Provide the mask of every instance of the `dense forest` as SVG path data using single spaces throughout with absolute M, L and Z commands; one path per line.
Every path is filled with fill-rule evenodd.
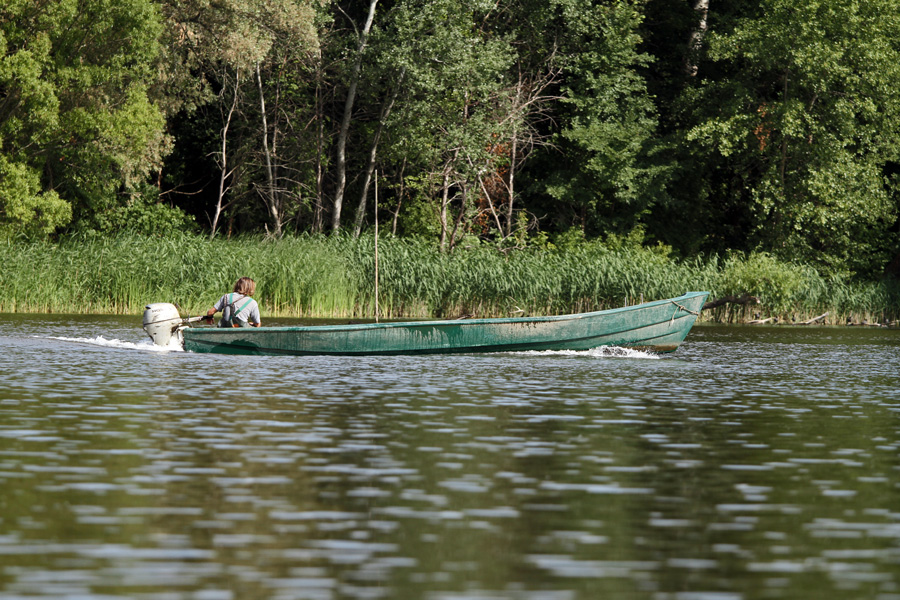
M 821 272 L 872 279 L 900 271 L 900 8 L 894 0 L 143 0 L 5 0 L 0 7 L 0 229 L 8 238 L 26 240 L 131 232 L 162 235 L 184 230 L 213 237 L 257 233 L 277 238 L 302 232 L 359 236 L 378 220 L 382 232 L 428 240 L 444 252 L 478 242 L 505 248 L 573 246 L 585 240 L 632 239 L 683 258 L 759 252 L 812 265 Z

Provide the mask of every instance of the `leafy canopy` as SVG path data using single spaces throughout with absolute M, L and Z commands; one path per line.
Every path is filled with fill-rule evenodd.
M 732 31 L 711 34 L 709 56 L 727 75 L 707 82 L 695 99 L 703 117 L 687 134 L 687 139 L 713 149 L 728 160 L 750 186 L 751 236 L 758 246 L 786 256 L 816 262 L 830 268 L 858 270 L 873 262 L 873 253 L 886 244 L 871 232 L 884 231 L 897 217 L 897 189 L 886 179 L 884 168 L 900 158 L 900 49 L 900 18 L 892 1 L 824 2 L 817 0 L 764 0 L 758 13 L 738 20 Z
M 67 224 L 75 215 L 104 209 L 117 202 L 117 194 L 128 189 L 158 166 L 169 148 L 163 115 L 150 98 L 149 88 L 155 81 L 161 21 L 157 5 L 150 0 L 61 0 L 41 3 L 13 0 L 0 7 L 0 200 L 0 222 L 10 229 L 27 233 L 47 233 Z

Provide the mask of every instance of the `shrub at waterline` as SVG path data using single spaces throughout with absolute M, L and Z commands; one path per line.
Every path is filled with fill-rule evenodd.
M 742 320 L 753 314 L 800 320 L 830 312 L 828 322 L 897 320 L 900 313 L 900 286 L 895 282 L 855 282 L 839 277 L 825 278 L 810 267 L 779 261 L 765 254 L 679 261 L 656 249 L 633 247 L 611 249 L 598 243 L 586 243 L 567 249 L 531 249 L 504 253 L 482 243 L 443 254 L 427 241 L 387 237 L 379 240 L 379 305 L 382 318 L 537 315 L 587 311 L 679 295 L 687 291 L 709 290 L 713 298 L 745 294 L 759 297 L 762 303 L 749 306 L 726 305 L 704 314 L 705 318 L 723 321 Z M 208 240 L 200 235 L 181 234 L 160 238 L 124 234 L 114 238 L 68 237 L 57 243 L 7 241 L 0 248 L 4 268 L 0 276 L 0 312 L 117 313 L 139 314 L 147 302 L 176 302 L 186 313 L 200 314 L 244 274 L 258 281 L 257 297 L 266 315 L 317 317 L 374 317 L 374 238 L 303 236 L 274 240 L 257 237 Z

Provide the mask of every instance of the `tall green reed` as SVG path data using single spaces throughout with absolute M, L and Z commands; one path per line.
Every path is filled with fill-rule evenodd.
M 385 237 L 379 240 L 379 305 L 381 317 L 516 316 L 588 311 L 674 296 L 693 290 L 711 291 L 711 297 L 748 294 L 761 298 L 760 305 L 727 305 L 704 316 L 718 320 L 741 320 L 756 312 L 790 319 L 830 312 L 830 321 L 861 320 L 896 321 L 900 312 L 900 285 L 889 282 L 858 282 L 838 277 L 824 278 L 813 269 L 759 254 L 675 260 L 659 251 L 637 247 L 612 249 L 596 243 L 585 243 L 568 250 L 538 249 L 504 252 L 482 243 L 442 254 L 431 241 Z M 149 302 L 176 302 L 187 313 L 200 314 L 243 275 L 257 280 L 257 297 L 265 314 L 310 317 L 375 317 L 374 237 L 303 236 L 272 240 L 256 236 L 209 240 L 199 235 L 179 234 L 161 238 L 124 234 L 111 238 L 68 236 L 57 243 L 8 241 L 0 245 L 0 312 L 140 313 Z

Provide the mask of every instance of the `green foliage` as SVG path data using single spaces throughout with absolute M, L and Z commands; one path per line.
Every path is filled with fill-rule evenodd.
M 41 191 L 39 174 L 32 168 L 25 164 L 12 162 L 6 157 L 0 154 L 0 225 L 28 235 L 45 235 L 68 223 L 71 217 L 71 207 L 52 190 Z
M 400 208 L 398 219 L 399 230 L 402 235 L 412 237 L 422 237 L 433 240 L 438 238 L 440 234 L 440 225 L 435 216 L 435 211 L 431 203 L 416 196 L 407 200 Z
M 216 221 L 217 234 L 321 232 L 344 185 L 335 164 L 347 165 L 344 216 L 359 206 L 359 223 L 372 223 L 370 168 L 379 172 L 381 222 L 399 209 L 398 233 L 459 250 L 474 272 L 498 259 L 529 271 L 524 256 L 585 253 L 612 264 L 622 255 L 645 261 L 653 276 L 669 277 L 654 261 L 697 256 L 746 256 L 719 261 L 729 278 L 706 282 L 709 289 L 751 287 L 782 309 L 837 288 L 794 273 L 793 260 L 812 265 L 827 278 L 876 280 L 900 250 L 900 46 L 900 16 L 893 1 L 775 0 L 710 3 L 705 38 L 693 4 L 650 0 L 403 0 L 378 3 L 367 45 L 361 51 L 359 34 L 369 3 L 306 0 L 57 0 L 46 2 L 10 0 L 0 4 L 0 231 L 19 240 L 80 230 L 102 236 L 125 229 L 159 235 L 191 228 L 184 214 Z M 337 142 L 357 55 L 361 69 L 344 161 L 337 161 Z M 642 283 L 597 283 L 607 300 L 646 292 Z M 595 296 L 560 295 L 548 288 L 544 310 Z M 454 292 L 447 289 L 427 302 L 445 311 Z M 146 185 L 151 180 L 166 192 L 164 205 Z M 500 310 L 500 292 L 488 291 L 488 305 Z M 472 292 L 461 276 L 454 284 Z M 516 303 L 538 302 L 516 294 Z M 686 52 L 689 38 L 701 43 Z
M 825 278 L 809 267 L 781 262 L 769 254 L 678 261 L 658 251 L 631 245 L 612 249 L 598 242 L 573 245 L 567 249 L 537 248 L 503 252 L 488 244 L 468 244 L 451 253 L 442 252 L 428 239 L 387 237 L 379 240 L 379 303 L 382 317 L 432 317 L 536 315 L 587 311 L 676 296 L 691 290 L 710 290 L 713 298 L 748 293 L 763 299 L 753 310 L 779 316 L 817 315 L 828 310 L 839 323 L 851 316 L 895 320 L 900 316 L 900 285 L 861 283 L 837 276 Z M 124 234 L 108 237 L 93 235 L 68 236 L 56 244 L 9 239 L 0 246 L 0 261 L 9 267 L 0 272 L 0 312 L 24 311 L 140 313 L 147 302 L 173 301 L 192 314 L 201 313 L 242 275 L 257 280 L 257 297 L 266 315 L 333 317 L 374 317 L 374 238 L 370 236 L 287 236 L 278 240 L 251 237 L 207 239 L 201 235 L 172 232 L 164 237 Z M 732 319 L 742 315 L 725 309 L 713 313 L 715 318 Z
M 557 248 L 562 251 L 572 250 L 584 244 L 585 240 L 585 235 L 583 229 L 576 227 L 570 227 L 570 228 L 557 234 L 552 237 L 552 244 Z
M 387 125 L 385 154 L 402 158 L 409 174 L 406 182 L 417 190 L 419 197 L 439 206 L 429 214 L 432 222 L 442 228 L 441 239 L 446 240 L 455 219 L 442 199 L 446 187 L 450 198 L 459 200 L 457 210 L 466 213 L 480 194 L 484 178 L 499 169 L 506 159 L 495 150 L 509 135 L 518 118 L 508 110 L 514 53 L 509 40 L 488 30 L 483 24 L 491 15 L 492 5 L 475 0 L 406 0 L 398 3 L 386 17 L 382 30 L 373 42 L 381 69 L 374 74 L 403 73 L 402 93 Z M 414 229 L 416 233 L 434 226 L 419 222 Z M 428 211 L 416 210 L 416 218 L 429 218 Z M 462 197 L 467 197 L 468 206 L 463 205 Z
M 156 4 L 150 0 L 63 0 L 43 3 L 12 2 L 0 9 L 0 185 L 9 192 L 0 194 L 0 220 L 13 231 L 47 233 L 69 222 L 69 218 L 95 210 L 114 200 L 116 188 L 133 186 L 154 168 L 169 149 L 162 114 L 148 98 L 148 88 L 155 80 L 154 62 L 159 50 L 160 18 Z
M 769 254 L 763 253 L 754 253 L 746 257 L 732 255 L 723 263 L 717 290 L 723 295 L 735 295 L 748 294 L 758 297 L 767 310 L 779 313 L 788 311 L 795 306 L 801 290 L 809 291 L 810 287 L 815 287 L 817 275 L 811 268 L 781 262 Z
M 224 207 L 229 221 L 239 220 L 244 230 L 268 229 L 276 235 L 284 230 L 287 222 L 308 210 L 308 186 L 315 178 L 315 170 L 308 167 L 316 150 L 315 140 L 310 139 L 308 126 L 315 120 L 316 85 L 309 73 L 310 55 L 317 53 L 318 37 L 315 29 L 316 11 L 327 3 L 302 0 L 229 0 L 221 3 L 202 0 L 164 0 L 161 4 L 167 21 L 164 37 L 169 43 L 162 56 L 166 83 L 164 103 L 180 127 L 179 133 L 186 140 L 166 165 L 167 182 L 177 189 L 183 185 L 196 191 L 206 204 L 192 209 L 194 213 L 207 215 L 211 227 L 218 229 Z M 233 175 L 226 184 L 224 198 L 217 193 L 222 169 Z M 199 165 L 195 152 L 200 147 L 207 161 Z
M 347 314 L 353 310 L 353 297 L 345 292 L 347 275 L 336 238 L 290 238 L 277 242 L 267 242 L 258 238 L 220 239 L 210 242 L 203 236 L 172 232 L 163 237 L 125 233 L 114 236 L 83 234 L 66 237 L 56 244 L 44 242 L 25 243 L 8 239 L 0 248 L 2 259 L 17 260 L 16 267 L 0 274 L 0 286 L 6 286 L 0 297 L 0 311 L 30 311 L 139 313 L 147 302 L 170 301 L 193 313 L 204 311 L 241 276 L 251 276 L 258 282 L 257 295 L 268 310 L 292 314 Z
M 565 28 L 561 117 L 564 125 L 555 142 L 564 154 L 564 158 L 548 180 L 546 190 L 551 196 L 579 210 L 588 209 L 588 223 L 595 233 L 607 230 L 626 229 L 634 223 L 634 218 L 652 199 L 648 192 L 652 189 L 656 169 L 644 160 L 645 147 L 656 125 L 654 109 L 639 69 L 647 65 L 651 58 L 639 51 L 637 29 L 641 22 L 640 6 L 628 2 L 596 3 L 585 0 L 556 1 Z
M 129 232 L 146 235 L 166 236 L 181 232 L 188 232 L 195 229 L 194 219 L 179 208 L 167 205 L 159 201 L 158 190 L 147 184 L 141 184 L 135 192 L 131 194 L 126 203 L 113 206 L 103 211 L 95 213 L 79 222 L 80 230 L 90 235 L 99 235 L 114 236 L 121 232 Z
M 733 29 L 711 33 L 708 53 L 724 73 L 690 94 L 698 122 L 686 133 L 686 141 L 727 158 L 728 168 L 749 193 L 743 198 L 751 218 L 747 232 L 752 246 L 817 264 L 830 272 L 855 271 L 872 275 L 872 264 L 884 263 L 893 249 L 883 234 L 898 218 L 897 192 L 886 181 L 884 168 L 900 158 L 900 91 L 895 84 L 900 76 L 900 50 L 895 43 L 900 35 L 900 20 L 893 2 L 886 0 L 857 3 L 820 2 L 816 0 L 764 0 L 758 12 L 734 21 Z

